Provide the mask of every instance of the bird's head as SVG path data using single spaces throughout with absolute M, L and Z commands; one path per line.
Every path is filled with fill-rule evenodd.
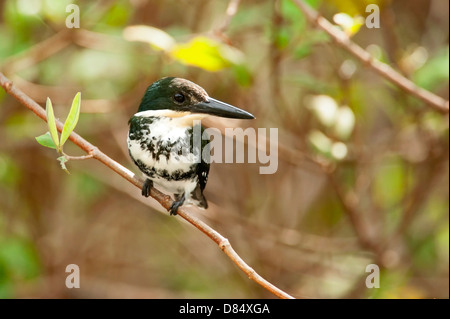
M 153 111 L 161 110 L 161 114 L 170 114 L 197 113 L 201 114 L 212 115 L 229 118 L 244 119 L 254 119 L 253 115 L 243 110 L 223 102 L 210 98 L 204 89 L 198 85 L 185 79 L 173 77 L 167 77 L 159 80 L 150 85 L 147 89 L 139 107 L 138 112 Z

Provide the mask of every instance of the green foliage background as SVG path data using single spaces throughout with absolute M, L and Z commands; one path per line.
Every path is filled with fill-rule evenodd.
M 169 1 L 122 0 L 116 1 L 0 0 L 0 70 L 42 106 L 50 96 L 57 118 L 64 120 L 76 92 L 82 92 L 81 114 L 76 131 L 118 162 L 137 172 L 126 151 L 127 121 L 136 110 L 147 85 L 164 76 L 186 77 L 204 87 L 211 96 L 249 111 L 257 117 L 251 123 L 210 118 L 205 124 L 223 129 L 229 126 L 279 128 L 279 170 L 273 175 L 258 175 L 258 164 L 213 164 L 206 194 L 212 207 L 199 215 L 231 241 L 236 251 L 261 275 L 293 296 L 320 298 L 448 298 L 449 244 L 448 115 L 439 114 L 367 69 L 333 44 L 325 33 L 311 27 L 293 1 L 241 1 L 235 16 L 226 24 L 227 1 Z M 165 213 L 152 201 L 141 198 L 139 191 L 93 160 L 67 163 L 72 175 L 62 172 L 53 150 L 41 147 L 33 138 L 47 131 L 47 125 L 0 89 L 0 298 L 46 297 L 61 298 L 273 298 L 271 294 L 247 279 L 212 242 L 199 232 Z M 381 6 L 381 29 L 355 28 L 351 39 L 426 89 L 448 99 L 449 53 L 448 39 L 449 1 L 437 0 L 356 1 L 310 0 L 310 4 L 332 22 L 335 13 L 366 17 L 365 6 L 371 2 Z M 67 289 L 64 284 L 67 264 L 79 264 L 81 271 L 81 289 Z M 380 289 L 365 288 L 366 265 L 374 263 L 381 267 Z M 81 29 L 66 29 L 66 6 L 71 3 L 79 5 Z M 84 155 L 68 141 L 64 150 L 69 155 Z

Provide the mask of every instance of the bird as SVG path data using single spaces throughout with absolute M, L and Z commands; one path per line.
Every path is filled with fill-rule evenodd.
M 127 142 L 130 157 L 146 178 L 142 188 L 142 195 L 148 198 L 152 187 L 173 194 L 174 200 L 169 210 L 170 215 L 177 215 L 177 211 L 180 206 L 189 204 L 205 209 L 209 206 L 203 192 L 207 183 L 210 166 L 209 137 L 200 120 L 210 115 L 228 118 L 241 119 L 254 119 L 253 114 L 210 97 L 202 87 L 186 79 L 175 77 L 166 77 L 152 83 L 146 90 L 137 112 L 130 118 Z M 195 143 L 196 134 L 201 135 L 200 143 Z

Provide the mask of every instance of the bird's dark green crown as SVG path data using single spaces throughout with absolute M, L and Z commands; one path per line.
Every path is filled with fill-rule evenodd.
M 245 111 L 223 102 L 210 98 L 204 89 L 198 85 L 188 80 L 174 77 L 166 77 L 155 82 L 148 87 L 142 100 L 139 107 L 138 112 L 161 110 L 169 110 L 179 112 L 201 113 L 231 118 L 250 119 L 254 119 L 253 115 Z
M 139 107 L 138 112 L 150 110 L 161 110 L 165 109 L 177 111 L 188 111 L 190 106 L 202 102 L 206 102 L 208 98 L 208 95 L 204 89 L 192 82 L 184 79 L 173 77 L 165 77 L 155 82 L 148 87 Z

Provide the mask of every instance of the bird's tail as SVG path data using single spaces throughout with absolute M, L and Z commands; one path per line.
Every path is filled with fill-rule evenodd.
M 193 204 L 201 208 L 206 209 L 208 208 L 208 203 L 200 187 L 198 185 L 193 192 L 192 191 L 191 196 Z

